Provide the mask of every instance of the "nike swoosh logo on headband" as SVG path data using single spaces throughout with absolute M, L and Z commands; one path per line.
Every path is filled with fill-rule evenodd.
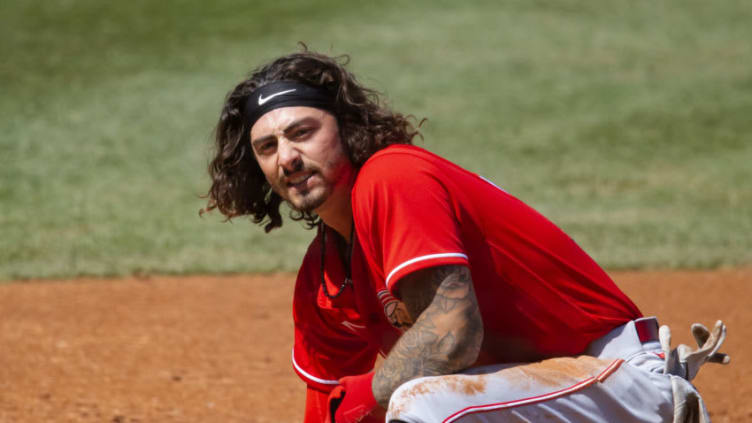
M 262 94 L 259 95 L 258 100 L 258 105 L 260 106 L 264 104 L 274 97 L 291 92 L 296 91 L 296 89 L 290 89 L 288 90 L 282 91 L 272 94 L 265 98 L 264 98 Z

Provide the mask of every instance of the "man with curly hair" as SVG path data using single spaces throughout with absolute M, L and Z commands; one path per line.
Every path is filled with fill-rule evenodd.
M 373 90 L 363 87 L 345 67 L 345 60 L 305 51 L 279 58 L 257 69 L 227 95 L 216 130 L 216 155 L 208 168 L 212 179 L 206 210 L 217 209 L 229 218 L 248 215 L 268 231 L 283 225 L 279 208 L 284 201 L 292 208 L 291 218 L 318 229 L 298 273 L 293 304 L 295 339 L 292 358 L 294 369 L 307 385 L 305 421 L 481 422 L 542 420 L 588 422 L 639 421 L 654 422 L 708 419 L 701 399 L 689 381 L 705 361 L 729 361 L 717 351 L 726 331 L 720 322 L 712 332 L 699 325 L 694 330 L 700 349 L 669 349 L 668 334 L 653 318 L 646 318 L 608 276 L 572 239 L 539 213 L 489 181 L 411 143 L 418 132 L 410 117 L 389 110 Z

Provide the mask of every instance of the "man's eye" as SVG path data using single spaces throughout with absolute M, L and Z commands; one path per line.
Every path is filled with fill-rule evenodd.
M 311 132 L 312 131 L 308 128 L 301 128 L 303 129 L 299 129 L 294 132 L 293 137 L 297 139 L 305 136 Z
M 256 148 L 258 152 L 263 154 L 272 152 L 274 147 L 274 143 L 269 142 L 267 143 L 262 144 Z

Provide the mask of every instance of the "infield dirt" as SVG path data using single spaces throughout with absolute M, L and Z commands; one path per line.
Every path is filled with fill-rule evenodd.
M 305 387 L 291 369 L 290 354 L 292 343 L 291 299 L 295 275 L 279 274 L 263 276 L 201 277 L 147 277 L 112 280 L 30 281 L 0 285 L 0 422 L 294 422 L 302 420 Z M 646 315 L 654 315 L 671 327 L 675 342 L 690 343 L 689 325 L 696 321 L 710 326 L 721 317 L 729 326 L 729 334 L 723 350 L 733 357 L 730 366 L 707 365 L 694 381 L 707 402 L 715 423 L 752 421 L 752 368 L 748 353 L 752 348 L 752 310 L 748 305 L 752 291 L 752 268 L 711 271 L 635 272 L 610 272 Z

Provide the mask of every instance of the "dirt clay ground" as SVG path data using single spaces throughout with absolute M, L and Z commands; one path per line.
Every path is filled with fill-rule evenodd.
M 291 369 L 292 322 L 290 310 L 294 276 L 287 274 L 264 276 L 203 277 L 178 278 L 159 277 L 112 280 L 90 280 L 0 283 L 0 422 L 295 422 L 301 420 L 305 388 Z M 752 422 L 752 365 L 749 360 L 752 349 L 752 311 L 749 306 L 752 289 L 752 269 L 729 269 L 717 271 L 611 273 L 619 285 L 631 296 L 646 315 L 656 315 L 673 329 L 674 342 L 690 343 L 689 325 L 696 320 L 710 326 L 719 318 L 725 319 L 730 330 L 724 349 L 732 358 L 731 366 L 706 365 L 695 382 L 708 404 L 714 422 Z

